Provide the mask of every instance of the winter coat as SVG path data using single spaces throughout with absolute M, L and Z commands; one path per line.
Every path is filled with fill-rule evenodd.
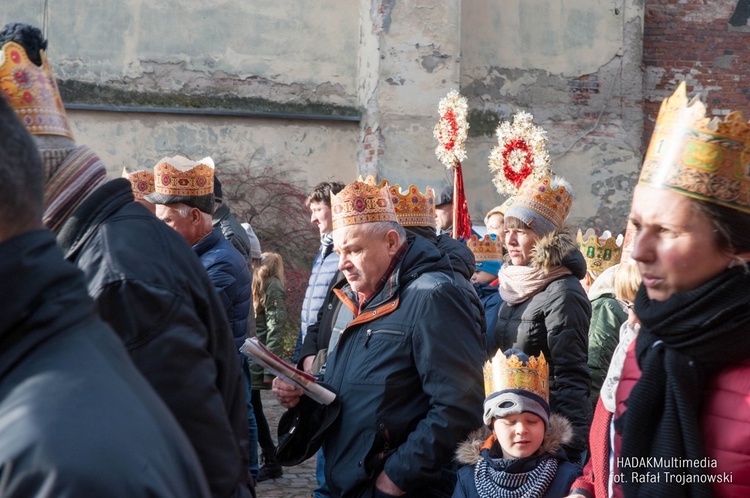
M 474 428 L 480 425 L 483 399 L 482 362 L 483 352 L 480 332 L 465 293 L 453 282 L 450 261 L 424 238 L 410 236 L 405 254 L 392 273 L 382 290 L 372 298 L 360 313 L 348 284 L 336 293 L 356 317 L 343 330 L 336 349 L 329 353 L 324 379 L 339 395 L 342 410 L 323 442 L 326 481 L 334 496 L 372 496 L 375 480 L 382 469 L 399 488 L 416 496 L 450 496 L 455 484 L 455 472 L 451 461 L 454 448 Z
M 617 267 L 616 265 L 602 272 L 589 289 L 588 296 L 592 306 L 592 314 L 588 336 L 589 343 L 588 350 L 588 364 L 592 382 L 591 395 L 592 407 L 596 404 L 602 384 L 607 374 L 611 359 L 619 340 L 619 332 L 623 323 L 627 321 L 628 314 L 615 298 L 614 285 L 614 273 Z
M 277 356 L 281 356 L 283 347 L 283 327 L 288 318 L 287 312 L 285 291 L 279 279 L 271 276 L 265 283 L 264 292 L 266 299 L 264 307 L 259 304 L 256 319 L 256 327 L 258 340 L 265 345 Z M 254 363 L 251 367 L 252 377 L 252 389 L 261 390 L 270 389 L 272 380 L 276 376 Z
M 476 292 L 480 299 L 484 309 L 484 314 L 486 319 L 487 335 L 486 344 L 491 344 L 495 343 L 494 336 L 494 330 L 496 325 L 499 307 L 503 301 L 498 291 L 497 278 L 492 282 L 483 284 L 475 283 L 473 285 Z
M 338 254 L 333 251 L 333 246 L 332 241 L 326 241 L 330 243 L 322 244 L 315 258 L 308 283 L 303 302 L 300 325 L 300 336 L 303 344 L 309 328 L 316 323 L 318 317 L 318 313 L 326 298 L 329 286 L 337 272 L 339 259 Z
M 499 349 L 503 351 L 512 348 L 521 350 L 530 356 L 538 356 L 541 351 L 549 363 L 550 404 L 552 410 L 566 417 L 573 424 L 574 438 L 565 449 L 571 461 L 578 463 L 579 458 L 586 447 L 589 428 L 592 416 L 592 407 L 589 396 L 591 380 L 587 365 L 588 353 L 588 333 L 591 314 L 591 305 L 579 281 L 586 273 L 586 263 L 573 238 L 568 232 L 556 231 L 537 242 L 531 264 L 535 269 L 561 265 L 569 268 L 573 274 L 563 276 L 549 283 L 545 288 L 522 303 L 511 305 L 505 302 L 499 308 L 493 346 L 489 350 L 492 355 Z
M 705 469 L 707 474 L 732 477 L 731 482 L 715 482 L 712 487 L 714 497 L 746 497 L 750 488 L 750 458 L 746 450 L 750 442 L 750 411 L 746 408 L 750 403 L 750 360 L 728 366 L 728 367 L 709 381 L 705 392 L 700 423 L 705 457 L 716 463 L 716 467 L 709 466 Z M 627 398 L 640 377 L 641 372 L 635 356 L 635 340 L 627 353 L 617 391 L 617 406 L 614 416 L 616 421 L 627 411 Z M 615 438 L 614 454 L 616 459 L 620 454 L 621 438 L 618 434 Z M 622 496 L 620 485 L 616 485 L 616 495 Z M 608 475 L 602 475 L 599 479 L 607 483 Z
M 252 290 L 252 278 L 253 272 L 251 250 L 251 244 L 248 233 L 233 215 L 230 210 L 227 204 L 221 203 L 220 207 L 214 212 L 212 222 L 214 228 L 220 228 L 223 235 L 239 251 L 246 263 L 250 279 L 250 287 Z M 252 337 L 256 336 L 254 311 L 251 302 L 247 323 L 247 336 Z
M 248 438 L 244 389 L 236 349 L 223 307 L 200 262 L 182 237 L 134 200 L 129 180 L 116 179 L 101 186 L 82 202 L 61 228 L 57 238 L 67 260 L 77 265 L 84 273 L 89 294 L 94 298 L 99 314 L 112 327 L 123 342 L 132 360 L 170 409 L 188 436 L 201 461 L 213 495 L 226 496 L 246 496 L 246 467 L 240 457 L 245 454 Z
M 592 381 L 591 394 L 591 401 L 595 406 L 603 382 L 606 376 L 612 356 L 618 343 L 620 326 L 627 320 L 627 314 L 612 294 L 605 293 L 591 301 L 592 315 L 588 338 L 589 342 L 588 349 L 588 365 Z
M 316 364 L 313 370 L 313 374 L 319 374 L 318 368 L 325 364 L 327 356 L 327 351 L 334 326 L 340 311 L 343 304 L 333 291 L 336 289 L 340 289 L 347 284 L 345 277 L 341 271 L 337 271 L 329 284 L 325 299 L 318 313 L 316 322 L 309 327 L 303 344 L 300 350 L 298 368 L 302 368 L 302 364 L 307 356 L 316 356 Z
M 222 307 L 225 311 L 234 337 L 235 349 L 240 360 L 244 359 L 239 350 L 247 336 L 247 322 L 252 302 L 251 278 L 244 260 L 241 255 L 228 240 L 224 238 L 219 228 L 214 228 L 212 232 L 193 246 L 194 251 L 198 256 L 221 299 Z
M 558 460 L 558 468 L 554 478 L 545 492 L 540 498 L 559 498 L 567 495 L 572 483 L 582 472 L 581 467 L 568 461 L 561 447 L 572 439 L 572 429 L 570 423 L 563 417 L 553 413 L 550 418 L 550 425 L 539 450 L 536 455 L 518 459 L 504 470 L 509 473 L 528 472 L 536 468 L 542 455 L 551 454 Z M 489 427 L 484 426 L 472 433 L 467 441 L 461 443 L 456 453 L 456 461 L 463 466 L 458 471 L 458 480 L 454 491 L 453 498 L 479 498 L 476 486 L 474 471 L 475 465 L 482 459 L 489 460 L 491 466 L 498 468 L 491 459 L 496 458 L 502 458 L 502 452 L 497 443 L 489 450 L 485 449 L 489 438 L 492 433 Z
M 49 497 L 209 497 L 209 490 L 196 454 L 169 410 L 129 359 L 126 350 L 111 328 L 98 317 L 81 272 L 63 259 L 63 255 L 49 230 L 35 230 L 0 243 L 0 281 L 11 284 L 0 286 L 3 311 L 0 323 L 0 493 L 4 498 Z M 138 211 L 153 216 L 141 207 Z

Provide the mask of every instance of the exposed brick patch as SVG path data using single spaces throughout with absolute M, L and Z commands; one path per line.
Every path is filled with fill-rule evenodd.
M 717 9 L 718 4 L 701 0 L 659 0 L 647 2 L 644 21 L 643 65 L 650 74 L 660 74 L 657 78 L 647 79 L 647 86 L 644 90 L 644 147 L 648 144 L 659 108 L 662 100 L 673 92 L 679 82 L 686 81 L 689 96 L 700 93 L 712 116 L 725 116 L 731 110 L 743 110 L 746 118 L 750 118 L 750 92 L 747 88 L 746 78 L 750 71 L 750 51 L 746 50 L 750 42 L 750 33 L 731 29 L 730 20 L 735 10 L 735 5 L 745 0 Z

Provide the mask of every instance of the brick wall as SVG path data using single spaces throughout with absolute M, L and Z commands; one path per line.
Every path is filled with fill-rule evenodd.
M 645 73 L 644 96 L 644 148 L 648 144 L 661 101 L 672 93 L 680 81 L 686 80 L 689 97 L 699 92 L 711 115 L 725 115 L 732 110 L 743 110 L 746 120 L 750 118 L 750 26 L 742 23 L 742 17 L 746 20 L 747 0 L 719 2 L 708 0 L 648 0 L 646 4 L 644 23 L 643 60 Z

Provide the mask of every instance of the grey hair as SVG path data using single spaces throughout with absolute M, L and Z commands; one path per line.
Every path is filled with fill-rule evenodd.
M 383 221 L 368 223 L 361 225 L 366 236 L 375 238 L 384 237 L 387 232 L 394 230 L 397 232 L 399 239 L 398 238 L 399 245 L 403 244 L 406 240 L 407 235 L 405 229 L 399 223 L 391 221 Z

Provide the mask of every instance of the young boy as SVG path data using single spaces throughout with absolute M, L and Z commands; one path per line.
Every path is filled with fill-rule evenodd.
M 548 366 L 542 352 L 538 358 L 528 356 L 519 350 L 509 349 L 505 353 L 499 352 L 485 367 L 485 392 L 490 393 L 484 403 L 484 426 L 472 434 L 467 441 L 459 446 L 456 456 L 457 461 L 464 465 L 458 472 L 458 481 L 452 497 L 519 497 L 548 498 L 566 496 L 572 483 L 582 472 L 580 467 L 568 461 L 561 447 L 572 438 L 572 430 L 569 422 L 562 416 L 555 414 L 551 415 L 548 400 Z

